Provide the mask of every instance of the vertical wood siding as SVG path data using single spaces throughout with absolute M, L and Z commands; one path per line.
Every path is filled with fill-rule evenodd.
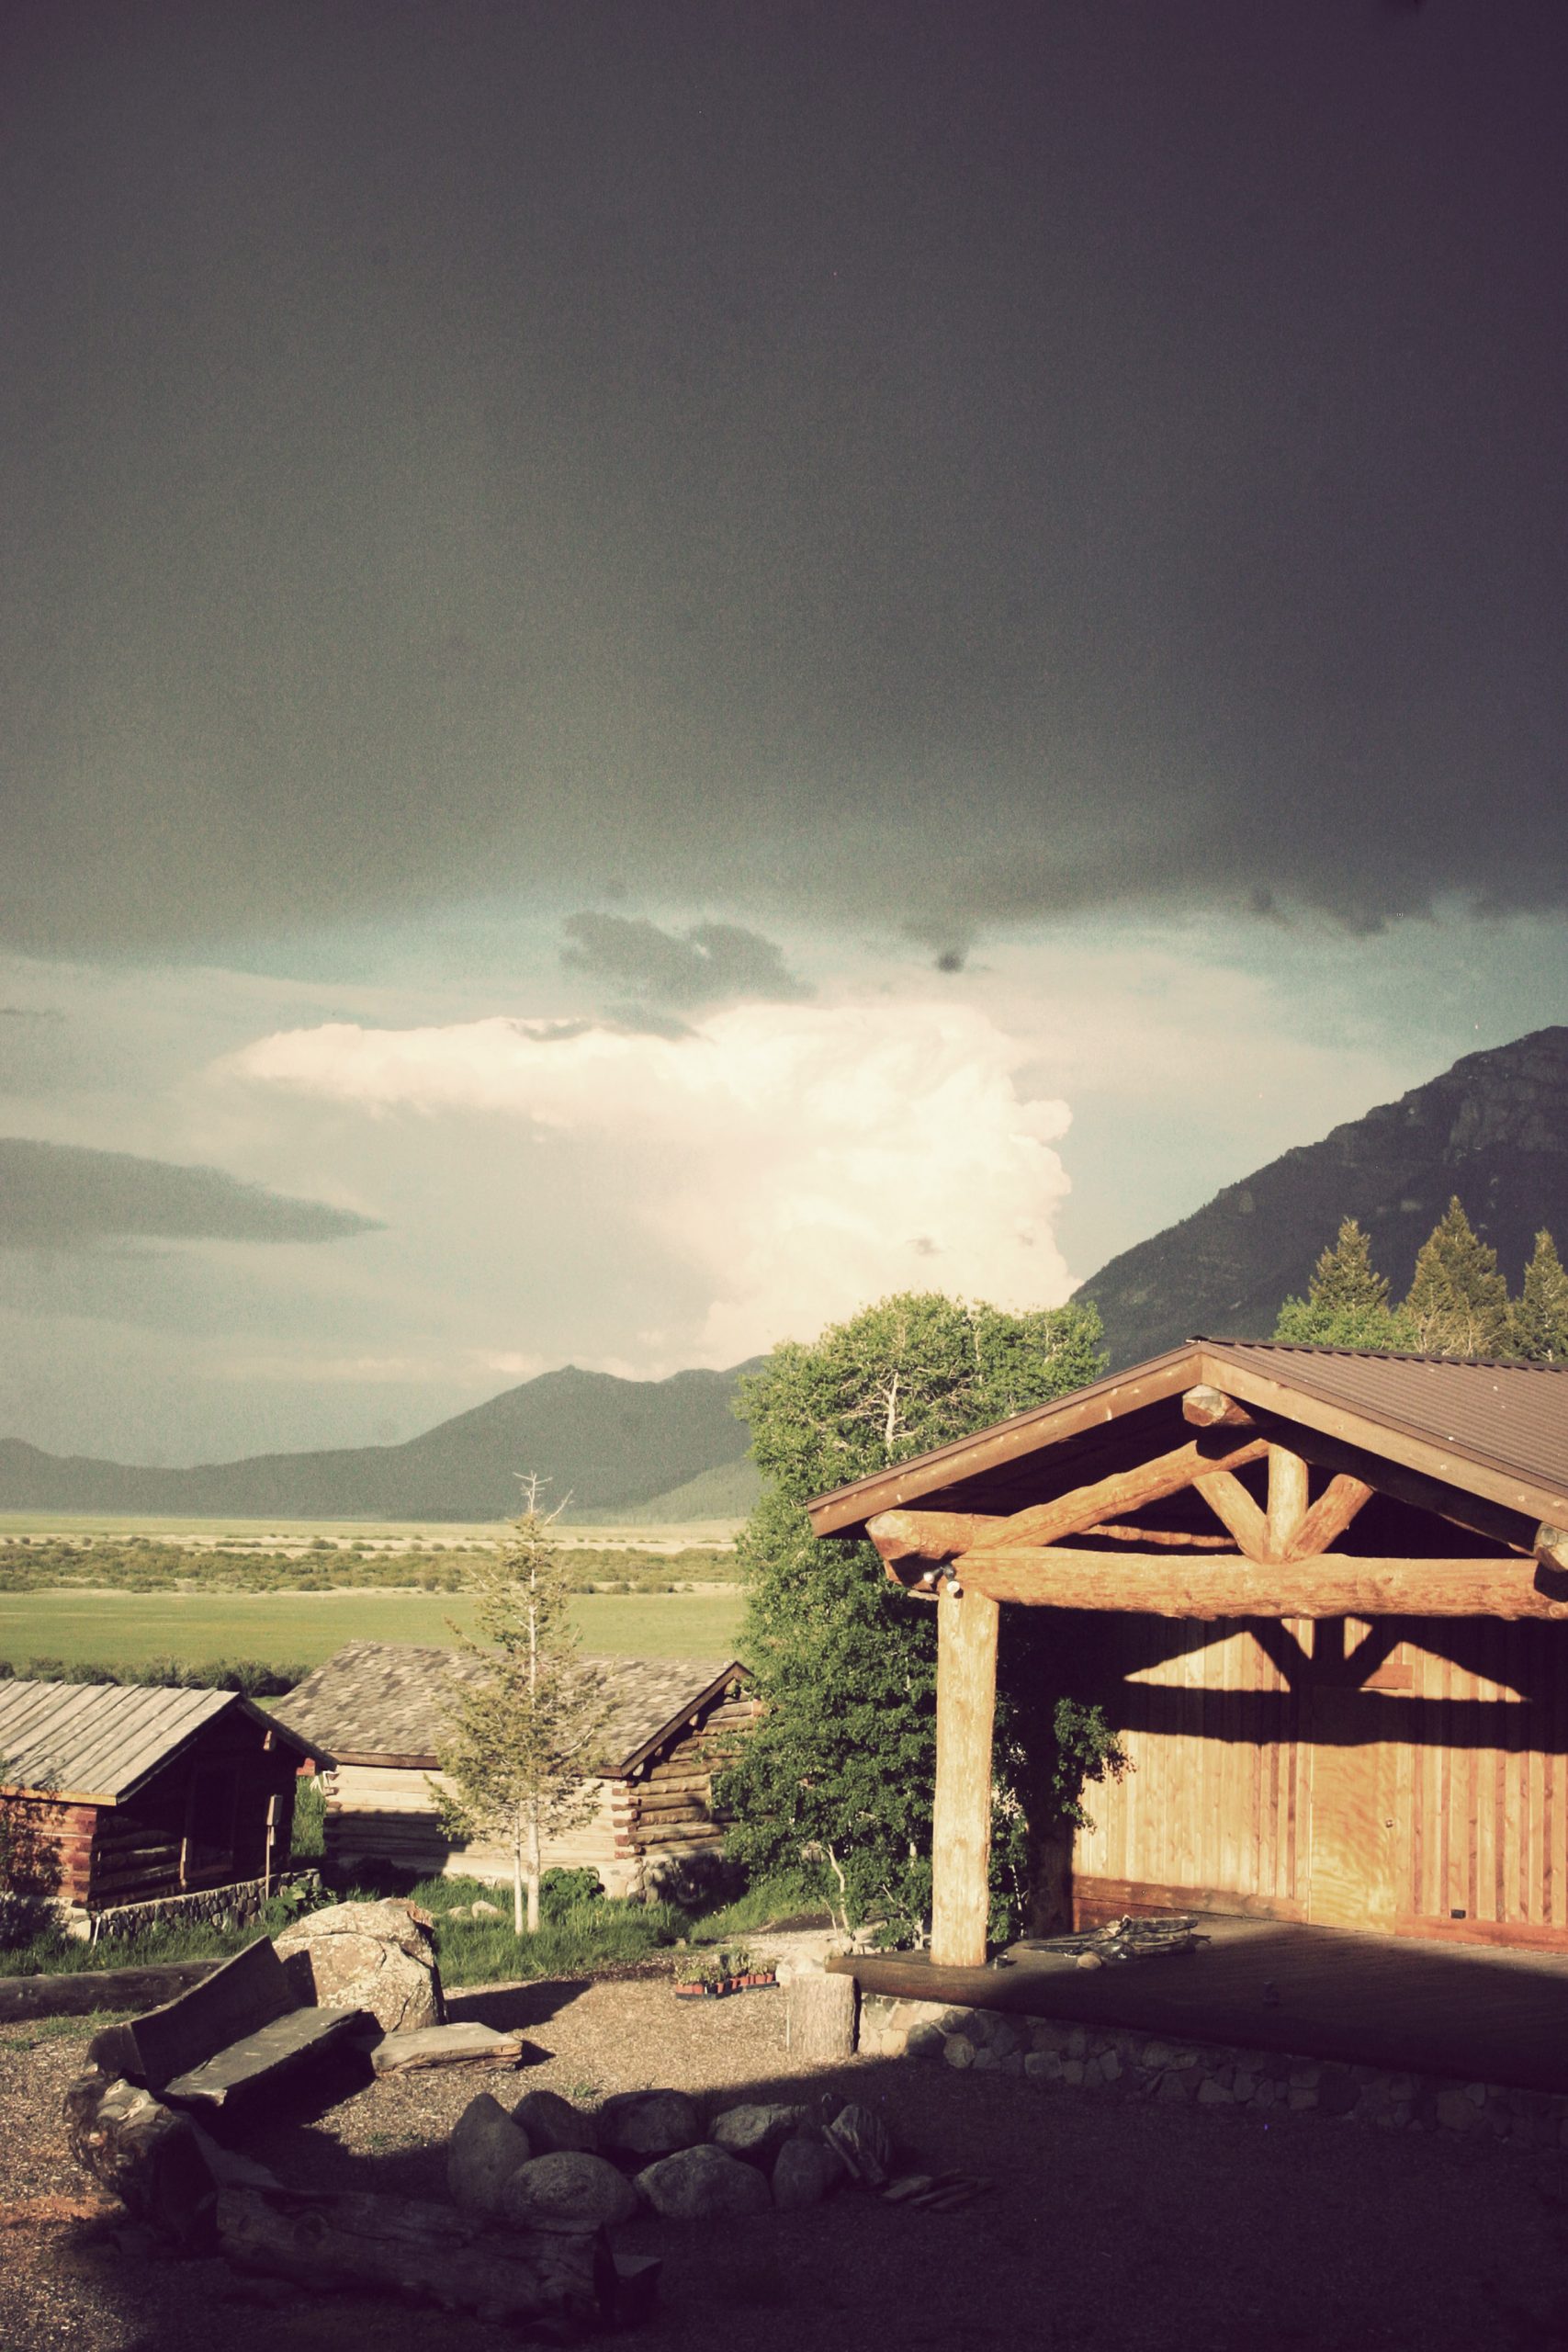
M 1286 1622 L 1295 1652 L 1267 1629 L 1130 1619 L 1121 1631 L 1122 1679 L 1108 1698 L 1133 1766 L 1122 1781 L 1088 1792 L 1095 1826 L 1077 1838 L 1074 1876 L 1082 1917 L 1100 1917 L 1125 1903 L 1213 1899 L 1212 1907 L 1518 1943 L 1568 1941 L 1568 1627 L 1484 1620 L 1405 1621 L 1382 1628 Z

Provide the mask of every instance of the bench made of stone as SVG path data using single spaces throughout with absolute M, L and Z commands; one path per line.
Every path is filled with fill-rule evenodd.
M 200 2113 L 220 2112 L 235 2097 L 302 2070 L 339 2044 L 378 2034 L 375 2020 L 360 2010 L 313 2007 L 303 2003 L 273 1944 L 265 1938 L 251 1945 L 188 1990 L 141 2017 L 105 2029 L 89 2043 L 89 2062 L 108 2078 L 121 2077 L 155 2093 L 168 2104 Z

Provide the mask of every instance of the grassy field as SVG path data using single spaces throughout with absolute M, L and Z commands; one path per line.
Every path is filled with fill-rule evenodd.
M 448 1621 L 465 1623 L 462 1607 L 447 1595 L 380 1592 L 220 1593 L 98 1591 L 78 1589 L 0 1594 L 0 1657 L 18 1669 L 35 1657 L 130 1666 L 166 1656 L 197 1665 L 220 1657 L 316 1665 L 350 1639 L 441 1644 L 452 1640 Z M 579 1595 L 573 1611 L 586 1648 L 602 1653 L 664 1657 L 735 1657 L 743 1603 L 739 1591 Z

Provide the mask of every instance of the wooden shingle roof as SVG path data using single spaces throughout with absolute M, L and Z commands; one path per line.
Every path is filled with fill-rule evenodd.
M 349 1763 L 388 1762 L 433 1770 L 446 1729 L 444 1692 L 452 1680 L 483 1675 L 483 1660 L 461 1650 L 436 1646 L 356 1642 L 344 1645 L 272 1709 L 321 1761 Z M 616 1776 L 628 1772 L 745 1668 L 733 1659 L 645 1658 L 586 1655 L 581 1662 L 600 1672 L 609 1690 L 612 1710 L 601 1747 L 604 1770 Z
M 101 1685 L 0 1679 L 0 1785 L 10 1791 L 41 1792 L 81 1803 L 123 1804 L 219 1716 L 235 1708 L 265 1724 L 273 1720 L 239 1693 L 221 1690 L 145 1685 Z

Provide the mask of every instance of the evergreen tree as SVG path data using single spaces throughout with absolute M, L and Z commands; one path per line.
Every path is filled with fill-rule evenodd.
M 743 1651 L 767 1709 L 720 1785 L 720 1800 L 734 1820 L 728 1849 L 755 1867 L 814 1869 L 837 1914 L 853 1923 L 874 1912 L 908 1928 L 928 1913 L 934 1759 L 935 1612 L 890 1584 L 871 1544 L 816 1541 L 803 1507 L 811 1497 L 1078 1388 L 1101 1372 L 1099 1316 L 1077 1306 L 1016 1315 L 931 1294 L 888 1297 L 807 1345 L 784 1343 L 742 1385 L 737 1410 L 750 1425 L 753 1454 L 768 1484 L 739 1540 L 749 1600 Z M 1111 1741 L 1085 1709 L 1063 1724 L 1069 1804 Z M 1016 1857 L 1021 1805 L 1005 1786 L 998 1792 L 998 1870 Z M 1005 1721 L 998 1725 L 998 1768 L 1010 1751 Z
M 1376 1351 L 1412 1351 L 1420 1344 L 1415 1321 L 1404 1309 L 1390 1306 L 1388 1280 L 1375 1272 L 1371 1261 L 1369 1238 L 1354 1217 L 1342 1220 L 1335 1245 L 1325 1249 L 1316 1261 L 1306 1299 L 1289 1297 L 1281 1305 L 1273 1337 L 1280 1341 Z
M 1495 1250 L 1479 1240 L 1456 1194 L 1418 1255 L 1405 1307 L 1414 1319 L 1423 1352 L 1459 1358 L 1493 1356 L 1507 1352 L 1510 1345 L 1508 1297 Z
M 1509 1341 L 1513 1352 L 1529 1362 L 1545 1365 L 1568 1364 L 1568 1280 L 1551 1233 L 1543 1227 L 1536 1236 L 1534 1253 L 1525 1273 L 1521 1295 L 1509 1312 Z
M 554 1517 L 539 1512 L 537 1479 L 525 1481 L 525 1506 L 503 1545 L 478 1556 L 465 1577 L 481 1642 L 463 1640 L 462 1651 L 483 1667 L 479 1676 L 452 1680 L 447 1692 L 448 1736 L 437 1755 L 449 1787 L 430 1784 L 449 1834 L 500 1843 L 512 1855 L 515 1933 L 538 1931 L 544 1840 L 589 1818 L 595 1801 L 591 1781 L 610 1704 L 597 1672 L 578 1657 L 578 1637 L 570 1621 L 570 1586 L 564 1562 L 548 1539 Z

